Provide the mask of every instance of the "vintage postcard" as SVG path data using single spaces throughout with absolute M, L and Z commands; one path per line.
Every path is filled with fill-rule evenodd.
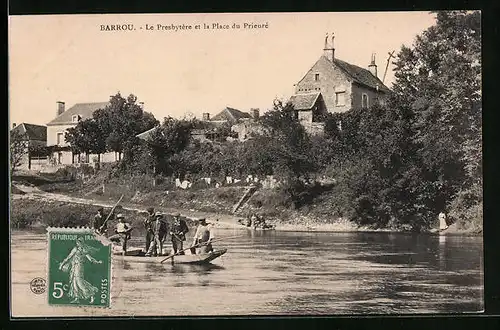
M 404 12 L 350 12 L 298 13 L 26 15 L 9 17 L 10 243 L 10 307 L 12 317 L 180 316 L 337 315 L 476 313 L 484 310 L 483 249 L 481 38 L 481 11 Z

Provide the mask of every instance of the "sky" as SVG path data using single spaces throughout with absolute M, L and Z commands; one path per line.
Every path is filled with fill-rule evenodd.
M 345 12 L 341 13 L 280 13 L 214 14 L 57 15 L 9 16 L 9 106 L 10 122 L 18 124 L 22 122 L 44 125 L 56 116 L 56 101 L 65 101 L 66 109 L 79 102 L 107 102 L 110 96 L 120 92 L 124 97 L 133 93 L 158 120 L 169 115 L 177 119 L 189 113 L 199 118 L 204 111 L 214 115 L 228 106 L 247 112 L 252 108 L 260 108 L 262 113 L 271 107 L 275 98 L 286 99 L 292 95 L 296 84 L 323 53 L 324 40 L 326 32 L 335 34 L 335 57 L 362 67 L 368 67 L 372 53 L 376 54 L 379 79 L 383 76 L 389 52 L 394 51 L 396 55 L 403 45 L 412 46 L 416 36 L 435 23 L 435 16 L 427 12 Z M 102 27 L 114 24 L 133 24 L 133 31 L 102 31 Z M 175 31 L 160 28 L 173 25 L 190 25 L 192 29 Z M 394 77 L 390 64 L 385 83 L 390 88 Z M 247 28 L 253 24 L 267 24 L 267 28 Z M 222 26 L 228 25 L 229 29 L 213 29 L 213 23 Z M 233 24 L 237 24 L 241 27 L 233 29 Z M 211 29 L 204 29 L 206 23 Z

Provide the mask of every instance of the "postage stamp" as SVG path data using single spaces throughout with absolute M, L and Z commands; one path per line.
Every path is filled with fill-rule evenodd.
M 48 231 L 48 301 L 50 305 L 66 305 L 110 307 L 111 273 L 111 245 L 105 240 L 99 237 L 90 228 L 56 228 L 50 227 Z

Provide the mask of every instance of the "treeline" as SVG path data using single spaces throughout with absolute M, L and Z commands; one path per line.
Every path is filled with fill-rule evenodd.
M 106 148 L 123 152 L 124 156 L 117 173 L 137 172 L 175 176 L 187 176 L 197 177 L 212 176 L 274 175 L 283 183 L 282 192 L 290 198 L 291 204 L 297 208 L 311 202 L 309 190 L 316 189 L 314 178 L 325 176 L 335 179 L 336 185 L 328 193 L 332 195 L 331 202 L 337 205 L 338 215 L 365 225 L 386 226 L 409 226 L 416 231 L 430 227 L 439 212 L 444 211 L 462 224 L 482 227 L 481 80 L 481 63 L 480 16 L 478 12 L 438 12 L 436 24 L 418 36 L 411 47 L 402 47 L 395 62 L 395 81 L 392 94 L 386 105 L 376 105 L 368 109 L 353 109 L 346 113 L 330 114 L 325 117 L 325 134 L 321 136 L 309 136 L 293 115 L 292 105 L 278 102 L 259 119 L 262 131 L 246 142 L 219 142 L 231 134 L 227 127 L 212 135 L 213 143 L 199 142 L 190 139 L 191 131 L 201 124 L 195 120 L 177 120 L 168 118 L 152 133 L 148 142 L 134 138 L 139 133 L 160 123 L 148 115 L 126 117 L 116 109 L 118 126 L 104 131 Z M 121 107 L 134 108 L 133 103 L 120 101 Z M 102 113 L 92 120 L 99 123 L 99 116 L 106 117 Z

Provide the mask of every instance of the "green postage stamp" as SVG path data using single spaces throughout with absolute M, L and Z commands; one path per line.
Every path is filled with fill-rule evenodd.
M 48 299 L 49 305 L 65 305 L 110 307 L 111 278 L 111 243 L 97 235 L 89 228 L 48 228 Z

